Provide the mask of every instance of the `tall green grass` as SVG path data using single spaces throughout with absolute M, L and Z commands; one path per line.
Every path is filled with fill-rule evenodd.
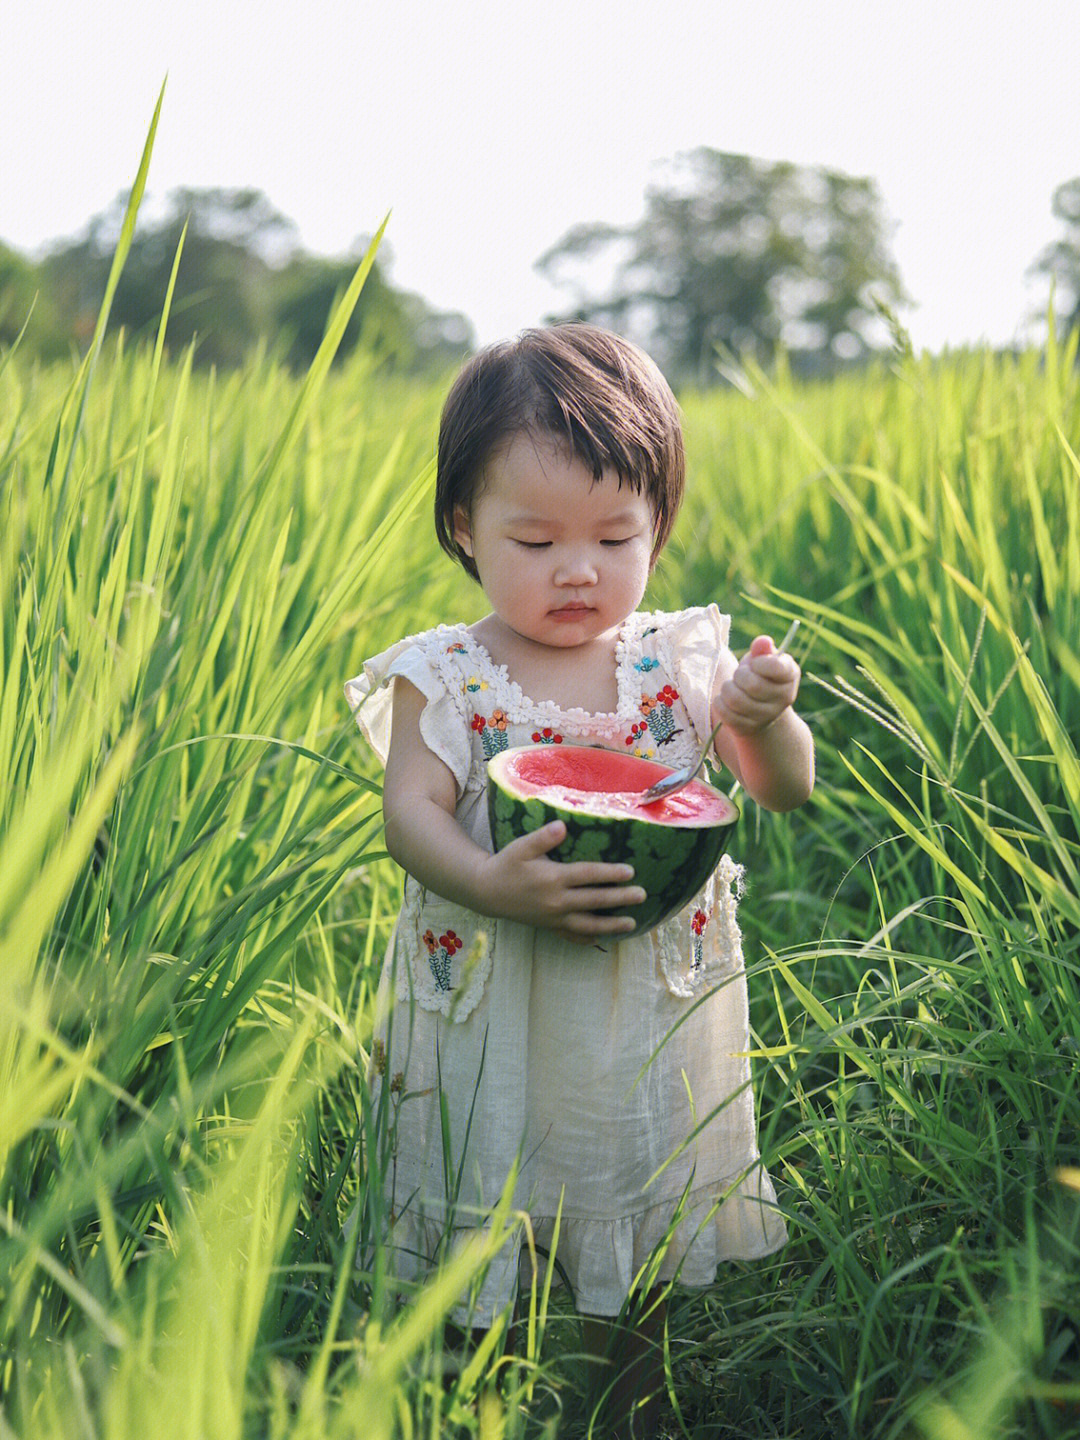
M 368 1048 L 373 990 L 400 887 L 379 837 L 378 775 L 341 706 L 340 680 L 401 633 L 481 613 L 482 597 L 437 551 L 428 515 L 440 386 L 401 382 L 361 354 L 330 370 L 335 325 L 310 377 L 297 382 L 269 347 L 235 375 L 205 374 L 165 348 L 130 346 L 103 328 L 87 362 L 39 368 L 17 352 L 0 357 L 0 1371 L 4 1432 L 22 1436 L 578 1435 L 589 1425 L 574 1317 L 540 1283 L 507 1357 L 493 1344 L 455 1376 L 441 1344 L 445 1315 L 521 1217 L 504 1214 L 486 1250 L 459 1255 L 402 1309 L 378 1242 L 395 1113 L 388 1086 L 372 1108 Z M 718 602 L 733 613 L 738 644 L 801 615 L 802 707 L 819 739 L 819 789 L 793 817 L 747 814 L 740 843 L 751 879 L 745 906 L 762 1144 L 793 1234 L 785 1252 L 671 1301 L 667 1345 L 672 1434 L 860 1438 L 1080 1434 L 1077 1142 L 1080 1118 L 1080 764 L 1080 399 L 1074 342 L 1062 350 L 910 359 L 812 387 L 747 368 L 737 389 L 684 396 L 691 493 L 649 597 L 658 605 Z

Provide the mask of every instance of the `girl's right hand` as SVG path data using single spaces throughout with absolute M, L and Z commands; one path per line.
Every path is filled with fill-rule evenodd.
M 584 944 L 593 943 L 597 936 L 628 934 L 636 928 L 631 917 L 605 912 L 640 903 L 646 896 L 641 886 L 628 883 L 634 878 L 631 865 L 596 862 L 561 862 L 548 854 L 565 838 L 566 828 L 562 821 L 555 821 L 517 840 L 486 858 L 477 881 L 483 902 L 476 907 L 483 913 L 549 929 L 568 941 Z

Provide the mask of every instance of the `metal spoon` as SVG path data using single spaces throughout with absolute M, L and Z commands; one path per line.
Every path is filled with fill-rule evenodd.
M 659 780 L 642 792 L 633 796 L 635 803 L 647 805 L 669 797 L 686 787 L 701 769 L 710 748 L 722 725 L 722 720 L 714 728 L 701 751 L 696 763 L 691 767 L 686 767 L 673 771 Z M 775 652 L 779 655 L 787 650 L 801 623 L 797 617 L 792 623 Z

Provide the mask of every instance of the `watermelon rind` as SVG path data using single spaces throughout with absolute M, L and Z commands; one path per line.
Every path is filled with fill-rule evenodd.
M 561 862 L 590 861 L 632 864 L 636 883 L 646 888 L 646 901 L 606 913 L 630 915 L 635 921 L 635 934 L 644 934 L 677 913 L 699 892 L 717 866 L 729 842 L 739 815 L 738 807 L 726 800 L 727 817 L 722 823 L 697 826 L 674 826 L 641 819 L 634 815 L 594 815 L 581 808 L 555 802 L 548 795 L 515 793 L 512 774 L 515 757 L 534 746 L 503 750 L 488 762 L 487 802 L 493 846 L 497 852 L 513 840 L 560 818 L 567 826 L 566 837 L 550 854 Z M 667 767 L 653 765 L 650 780 L 667 772 Z M 561 746 L 563 756 L 586 747 Z

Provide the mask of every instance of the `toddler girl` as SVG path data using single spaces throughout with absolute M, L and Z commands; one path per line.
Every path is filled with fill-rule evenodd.
M 446 1227 L 480 1227 L 518 1161 L 515 1205 L 529 1213 L 539 1246 L 550 1246 L 556 1214 L 561 1214 L 556 1256 L 594 1345 L 605 1338 L 601 1320 L 621 1313 L 650 1254 L 673 1231 L 653 1280 L 710 1285 L 721 1261 L 762 1256 L 784 1244 L 786 1233 L 757 1151 L 748 1059 L 747 997 L 736 909 L 742 870 L 728 857 L 680 915 L 642 936 L 623 912 L 647 892 L 650 877 L 625 865 L 559 862 L 560 821 L 492 853 L 485 801 L 486 760 L 507 746 L 572 743 L 622 749 L 679 767 L 692 759 L 718 719 L 717 754 L 753 800 L 775 811 L 802 805 L 814 785 L 810 731 L 793 710 L 800 669 L 762 636 L 738 662 L 728 647 L 729 619 L 714 606 L 651 614 L 637 608 L 680 505 L 685 467 L 677 404 L 655 364 L 628 342 L 586 324 L 538 329 L 483 351 L 464 367 L 445 403 L 439 437 L 435 524 L 441 544 L 481 584 L 491 612 L 475 624 L 442 625 L 394 644 L 345 686 L 350 707 L 384 764 L 385 845 L 406 872 L 405 895 L 380 988 L 378 1032 L 399 1094 L 391 1240 L 400 1273 L 419 1277 Z M 485 1276 L 470 1323 L 483 1326 L 515 1296 L 519 1255 L 503 1252 Z M 655 1366 L 639 1353 L 655 1338 L 663 1309 L 646 1304 L 650 1319 L 621 1354 L 626 1387 L 655 1381 Z M 655 1408 L 638 1409 L 633 1434 L 649 1434 Z M 447 1107 L 451 1154 L 445 1155 L 439 1089 Z M 446 1175 L 461 1179 L 451 1208 Z

